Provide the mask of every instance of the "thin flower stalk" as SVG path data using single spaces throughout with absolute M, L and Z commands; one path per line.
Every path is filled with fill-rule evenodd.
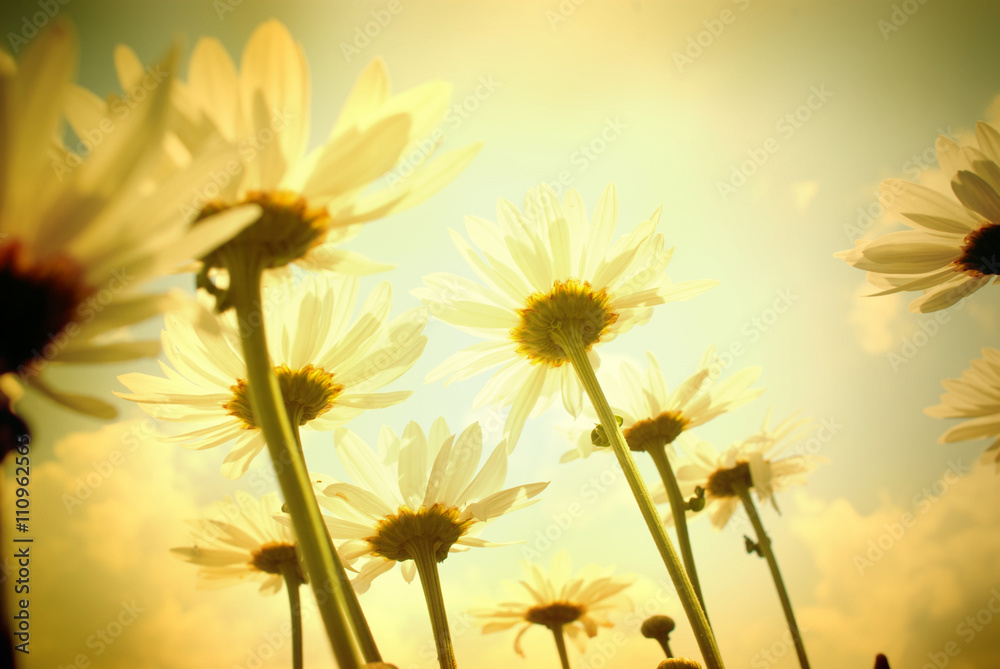
M 573 366 L 583 387 L 594 407 L 621 467 L 680 599 L 706 663 L 710 669 L 720 669 L 724 666 L 709 623 L 688 576 L 666 532 L 608 402 L 599 384 L 584 347 L 582 332 L 577 328 L 556 328 L 551 334 L 553 341 L 561 347 Z
M 301 583 L 296 569 L 287 567 L 283 571 L 283 576 L 288 594 L 291 620 L 292 640 L 292 663 L 293 669 L 303 669 L 303 662 L 302 645 L 303 641 L 300 598 L 299 587 Z
M 766 561 L 770 570 L 794 644 L 799 663 L 802 669 L 809 669 L 809 663 L 799 629 L 796 622 L 794 612 L 774 554 L 772 550 L 770 540 L 764 529 L 746 484 L 741 481 L 735 481 L 734 486 L 747 512 L 757 537 L 757 542 L 756 546 Z
M 416 566 L 417 572 L 422 586 L 430 617 L 440 669 L 453 669 L 457 666 L 446 613 L 436 555 L 436 549 L 431 539 L 414 539 L 409 542 L 408 551 Z
M 562 624 L 557 627 L 553 627 L 552 630 L 559 655 L 562 669 L 570 669 L 567 650 Z

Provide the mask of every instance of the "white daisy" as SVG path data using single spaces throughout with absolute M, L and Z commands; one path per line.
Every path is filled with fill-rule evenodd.
M 720 384 L 714 385 L 722 372 L 722 366 L 713 345 L 705 353 L 696 372 L 670 392 L 656 357 L 647 351 L 648 366 L 644 375 L 628 362 L 622 362 L 617 374 L 605 374 L 602 383 L 615 414 L 623 418 L 621 428 L 631 451 L 644 451 L 671 443 L 683 432 L 703 424 L 754 399 L 764 392 L 763 388 L 748 388 L 760 374 L 760 367 L 754 367 L 741 370 Z M 562 462 L 588 457 L 595 449 L 591 436 L 591 428 L 573 430 L 576 448 L 565 453 L 561 458 Z M 597 422 L 596 413 L 585 408 L 586 424 L 591 426 Z M 610 448 L 596 448 L 602 452 L 610 452 Z
M 436 420 L 426 435 L 418 424 L 410 421 L 401 438 L 385 426 L 380 433 L 377 454 L 356 435 L 342 427 L 335 432 L 334 441 L 339 457 L 355 484 L 340 482 L 328 477 L 317 477 L 315 486 L 320 505 L 331 514 L 325 519 L 332 539 L 347 541 L 338 548 L 345 560 L 368 557 L 353 583 L 357 592 L 365 592 L 374 578 L 391 569 L 398 562 L 403 562 L 402 574 L 409 583 L 417 572 L 409 543 L 431 541 L 436 547 L 436 560 L 443 561 L 450 552 L 501 545 L 485 541 L 476 536 L 489 522 L 501 516 L 534 503 L 534 499 L 549 483 L 543 482 L 501 489 L 507 474 L 507 452 L 503 441 L 493 450 L 477 474 L 482 448 L 482 429 L 476 422 L 455 437 L 442 417 Z
M 302 47 L 279 21 L 272 19 L 261 24 L 249 37 L 238 68 L 217 38 L 200 38 L 191 55 L 187 81 L 174 85 L 175 130 L 182 146 L 175 147 L 180 162 L 186 152 L 196 154 L 216 133 L 239 147 L 242 163 L 203 189 L 207 212 L 245 202 L 261 204 L 266 214 L 237 241 L 268 247 L 269 266 L 285 273 L 292 262 L 306 269 L 361 274 L 382 271 L 388 267 L 337 247 L 359 232 L 361 224 L 415 206 L 451 182 L 481 148 L 478 144 L 455 150 L 432 161 L 426 159 L 436 142 L 427 138 L 442 121 L 450 103 L 451 86 L 437 80 L 391 96 L 387 71 L 381 58 L 374 61 L 360 75 L 326 141 L 307 152 L 310 129 L 310 70 Z M 419 145 L 425 147 L 415 173 L 387 188 L 367 193 L 370 184 L 394 168 Z M 119 47 L 114 56 L 122 89 L 128 91 L 144 73 L 142 63 L 131 49 Z M 215 254 L 206 258 L 207 269 L 226 264 Z
M 990 282 L 1000 280 L 1000 217 L 1000 131 L 981 121 L 976 127 L 977 146 L 960 146 L 950 139 L 942 136 L 936 142 L 938 161 L 945 174 L 951 175 L 952 194 L 943 194 L 919 185 L 896 179 L 885 180 L 881 186 L 882 202 L 886 209 L 900 217 L 912 230 L 892 233 L 871 241 L 857 241 L 854 249 L 836 254 L 854 267 L 868 271 L 868 281 L 882 290 L 874 295 L 882 295 L 904 291 L 922 291 L 923 295 L 909 303 L 910 312 L 931 312 L 951 306 Z
M 258 500 L 243 492 L 237 492 L 235 502 L 229 496 L 222 502 L 217 502 L 214 518 L 189 521 L 193 528 L 193 546 L 172 548 L 171 552 L 188 562 L 202 566 L 198 573 L 198 587 L 205 589 L 221 588 L 249 581 L 261 581 L 260 592 L 265 595 L 273 595 L 280 591 L 287 573 L 300 583 L 305 582 L 304 573 L 296 548 L 295 537 L 292 530 L 273 518 L 281 511 L 281 502 L 276 494 L 266 494 Z
M 109 332 L 142 321 L 162 311 L 173 297 L 136 293 L 137 286 L 219 245 L 260 213 L 255 206 L 192 227 L 179 208 L 190 195 L 190 184 L 206 170 L 223 164 L 235 154 L 219 145 L 151 192 L 148 188 L 148 171 L 160 149 L 168 110 L 166 86 L 153 90 L 84 158 L 66 149 L 60 140 L 64 135 L 61 111 L 76 65 L 76 38 L 69 24 L 57 19 L 26 49 L 20 63 L 0 51 L 0 304 L 6 323 L 0 342 L 0 387 L 3 395 L 15 401 L 29 388 L 70 409 L 102 418 L 115 417 L 115 407 L 94 397 L 63 392 L 51 386 L 45 378 L 48 368 L 71 364 L 116 362 L 157 355 L 158 344 L 145 341 L 108 341 Z M 66 174 L 57 168 L 72 157 L 75 168 Z M 169 80 L 171 62 L 160 66 Z
M 772 430 L 768 428 L 769 416 L 765 421 L 762 430 L 744 441 L 735 443 L 720 453 L 706 442 L 694 439 L 682 439 L 678 444 L 685 454 L 674 465 L 678 481 L 686 497 L 693 494 L 698 486 L 705 490 L 705 510 L 715 528 L 722 529 L 741 503 L 734 484 L 739 482 L 756 491 L 758 498 L 763 502 L 769 501 L 777 509 L 773 494 L 792 485 L 803 485 L 806 481 L 805 475 L 827 459 L 811 454 L 797 454 L 780 457 L 809 420 L 796 420 L 791 416 Z M 667 497 L 662 485 L 654 500 L 666 503 Z
M 941 404 L 924 409 L 926 414 L 938 418 L 966 418 L 970 419 L 952 427 L 939 438 L 939 443 L 950 443 L 979 438 L 1000 436 L 1000 351 L 992 348 L 983 348 L 983 358 L 974 360 L 958 379 L 947 379 L 942 382 L 947 392 L 941 396 Z M 1000 472 L 1000 439 L 996 439 L 981 456 L 984 463 L 994 460 Z
M 351 318 L 358 292 L 358 278 L 332 275 L 308 275 L 298 286 L 283 281 L 266 294 L 265 327 L 270 333 L 269 351 L 292 424 L 324 432 L 349 421 L 365 410 L 396 405 L 411 395 L 410 391 L 374 392 L 403 374 L 417 361 L 427 341 L 422 332 L 426 324 L 425 308 L 411 309 L 390 322 L 391 289 L 387 281 L 379 284 L 369 296 L 352 323 Z M 222 316 L 220 332 L 212 333 L 198 329 L 185 319 L 168 314 L 162 337 L 163 350 L 171 366 L 160 363 L 166 378 L 134 373 L 118 377 L 134 394 L 116 394 L 139 403 L 149 414 L 164 420 L 186 422 L 212 422 L 208 427 L 163 439 L 195 449 L 206 449 L 237 440 L 221 467 L 224 477 L 240 478 L 265 445 L 263 434 L 255 423 L 247 386 L 247 371 L 242 355 L 241 331 L 258 324 L 237 323 L 233 311 Z
M 663 236 L 655 232 L 661 210 L 613 244 L 612 240 L 618 217 L 618 197 L 613 183 L 603 191 L 589 225 L 580 195 L 570 188 L 561 204 L 552 189 L 544 184 L 526 195 L 524 213 L 502 198 L 497 205 L 499 225 L 474 217 L 466 217 L 467 232 L 483 254 L 481 258 L 457 232 L 451 235 L 460 252 L 485 286 L 452 274 L 437 273 L 424 277 L 425 288 L 413 290 L 442 320 L 486 339 L 452 356 L 428 375 L 428 381 L 447 377 L 447 383 L 467 378 L 492 367 L 501 366 L 475 399 L 476 407 L 489 403 L 512 406 L 503 431 L 509 447 L 513 448 L 529 415 L 538 415 L 561 395 L 564 406 L 574 416 L 580 415 L 583 389 L 563 349 L 552 340 L 553 327 L 580 327 L 585 346 L 595 366 L 598 358 L 592 348 L 650 319 L 653 305 L 691 298 L 718 283 L 713 281 L 694 281 L 672 284 L 664 272 L 674 249 L 665 249 Z
M 585 652 L 587 639 L 595 637 L 599 627 L 613 627 L 606 614 L 613 610 L 629 610 L 631 601 L 621 593 L 635 581 L 633 576 L 613 576 L 614 567 L 602 568 L 589 564 L 574 575 L 571 570 L 570 557 L 562 550 L 555 554 L 548 574 L 536 564 L 522 560 L 522 567 L 527 579 L 517 582 L 530 598 L 526 601 L 505 601 L 493 607 L 471 611 L 472 615 L 483 618 L 483 633 L 503 631 L 523 624 L 514 641 L 514 650 L 524 658 L 521 642 L 523 635 L 534 625 L 542 625 L 557 633 L 565 632 L 581 651 Z M 521 589 L 505 583 L 512 594 Z

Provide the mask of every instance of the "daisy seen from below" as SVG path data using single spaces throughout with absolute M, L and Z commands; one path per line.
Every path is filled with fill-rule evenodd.
M 412 309 L 390 321 L 391 287 L 384 281 L 375 288 L 352 320 L 360 281 L 355 277 L 329 275 L 309 275 L 298 284 L 278 281 L 266 295 L 265 326 L 276 335 L 271 338 L 270 354 L 288 415 L 295 426 L 323 432 L 342 425 L 365 410 L 393 406 L 410 397 L 411 391 L 375 392 L 404 374 L 416 361 L 426 345 L 424 308 Z M 232 311 L 221 316 L 219 333 L 208 333 L 176 315 L 168 315 L 162 337 L 164 353 L 170 364 L 160 363 L 166 378 L 137 373 L 123 375 L 118 378 L 132 393 L 118 396 L 138 402 L 147 413 L 165 421 L 213 423 L 209 426 L 162 440 L 195 449 L 206 449 L 236 441 L 221 469 L 227 478 L 240 478 L 265 445 L 265 436 L 259 428 L 249 396 L 246 366 L 242 358 L 240 331 L 253 325 L 237 321 Z
M 743 369 L 716 386 L 716 381 L 722 373 L 723 368 L 713 345 L 705 353 L 696 372 L 670 391 L 658 361 L 652 353 L 647 352 L 647 367 L 644 375 L 628 361 L 622 361 L 617 374 L 604 374 L 601 383 L 606 388 L 613 411 L 623 419 L 621 427 L 631 450 L 651 452 L 673 442 L 681 433 L 703 424 L 756 398 L 764 392 L 764 388 L 749 388 L 762 371 L 757 367 Z M 588 458 L 594 451 L 609 452 L 607 448 L 594 447 L 590 429 L 573 430 L 576 448 L 563 454 L 560 462 L 568 462 L 578 458 Z M 588 424 L 593 424 L 596 416 L 592 410 L 584 409 Z
M 705 442 L 692 440 L 684 445 L 685 459 L 676 469 L 680 485 L 692 493 L 697 486 L 704 490 L 705 509 L 716 529 L 722 529 L 728 522 L 741 502 L 756 533 L 757 542 L 745 537 L 747 553 L 753 552 L 766 560 L 792 637 L 801 669 L 809 669 L 809 664 L 804 645 L 789 597 L 767 534 L 763 526 L 750 493 L 752 488 L 761 502 L 769 502 L 778 510 L 774 494 L 792 485 L 805 483 L 806 475 L 826 459 L 814 454 L 794 454 L 781 457 L 794 439 L 810 421 L 790 417 L 771 430 L 769 426 L 769 414 L 760 432 L 741 442 L 734 444 L 720 454 Z
M 174 548 L 170 551 L 183 560 L 200 566 L 198 584 L 200 588 L 214 589 L 251 581 L 261 581 L 260 594 L 275 595 L 285 584 L 288 593 L 291 617 L 292 665 L 295 669 L 303 668 L 301 610 L 299 588 L 306 580 L 293 531 L 273 517 L 281 511 L 281 502 L 276 494 L 266 494 L 258 500 L 244 492 L 237 492 L 235 503 L 230 497 L 216 504 L 215 518 L 192 521 L 194 544 L 190 547 Z
M 425 287 L 413 291 L 442 320 L 488 340 L 456 353 L 428 375 L 428 381 L 446 378 L 447 384 L 501 366 L 476 398 L 475 407 L 490 403 L 511 408 L 503 431 L 509 447 L 513 448 L 529 415 L 539 415 L 559 397 L 572 416 L 581 414 L 583 389 L 564 350 L 552 339 L 551 331 L 558 326 L 580 328 L 584 346 L 595 367 L 598 361 L 594 348 L 649 320 L 654 305 L 693 297 L 718 283 L 706 280 L 671 283 L 664 271 L 673 253 L 656 229 L 661 209 L 616 242 L 612 241 L 618 218 L 618 195 L 613 183 L 604 190 L 589 224 L 580 194 L 569 188 L 562 203 L 547 184 L 527 193 L 523 213 L 503 198 L 497 203 L 498 224 L 475 217 L 466 217 L 466 229 L 482 256 L 459 235 L 452 231 L 453 241 L 483 284 L 450 274 L 436 273 L 424 277 Z
M 374 578 L 392 569 L 398 561 L 406 581 L 419 574 L 426 598 L 442 668 L 455 664 L 437 565 L 452 552 L 497 545 L 476 536 L 487 524 L 502 516 L 531 504 L 548 483 L 542 482 L 502 489 L 507 473 L 507 448 L 502 441 L 493 449 L 480 469 L 482 430 L 477 422 L 454 436 L 443 418 L 436 419 L 427 433 L 415 421 L 408 424 L 401 437 L 385 426 L 379 436 L 377 453 L 353 433 L 341 427 L 335 431 L 334 441 L 338 456 L 354 483 L 341 482 L 325 477 L 314 477 L 320 505 L 330 514 L 325 519 L 331 538 L 345 541 L 338 549 L 345 560 L 366 558 L 354 583 L 356 591 L 365 592 Z
M 573 575 L 569 555 L 563 550 L 556 552 L 548 573 L 538 565 L 522 560 L 522 569 L 526 578 L 517 583 L 521 588 L 505 583 L 512 594 L 529 595 L 526 601 L 505 601 L 491 608 L 484 608 L 472 611 L 472 615 L 483 619 L 483 633 L 500 632 L 522 625 L 514 641 L 514 648 L 518 655 L 525 657 L 521 644 L 522 637 L 534 625 L 544 626 L 554 634 L 563 669 L 569 669 L 564 635 L 568 635 L 581 653 L 585 651 L 587 640 L 596 636 L 600 627 L 613 627 L 606 614 L 614 610 L 629 610 L 632 602 L 622 593 L 635 582 L 632 576 L 613 576 L 614 567 L 602 568 L 590 564 Z
M 769 416 L 765 421 L 760 432 L 719 452 L 707 442 L 685 435 L 676 443 L 684 454 L 676 461 L 676 473 L 680 486 L 686 495 L 694 494 L 698 487 L 703 488 L 706 502 L 704 510 L 717 530 L 725 527 L 739 504 L 738 484 L 755 490 L 760 501 L 769 502 L 777 509 L 774 493 L 806 482 L 806 475 L 827 460 L 823 457 L 812 454 L 784 454 L 811 421 L 791 416 L 773 429 L 769 429 Z M 666 493 L 662 491 L 657 495 L 658 500 L 666 501 Z
M 100 143 L 81 156 L 65 147 L 62 109 L 76 69 L 76 37 L 70 24 L 57 19 L 26 48 L 20 62 L 0 51 L 0 298 L 8 324 L 0 341 L 0 396 L 16 402 L 30 389 L 71 410 L 106 419 L 116 416 L 114 406 L 95 397 L 64 392 L 50 385 L 45 371 L 65 365 L 119 362 L 157 355 L 157 342 L 110 340 L 112 332 L 152 317 L 178 301 L 172 295 L 137 293 L 138 286 L 213 248 L 235 234 L 261 212 L 254 206 L 241 208 L 192 228 L 181 208 L 190 196 L 190 185 L 207 169 L 220 166 L 235 155 L 234 149 L 217 144 L 188 168 L 150 189 L 149 170 L 161 150 L 168 109 L 166 87 L 154 90 Z M 159 65 L 169 81 L 173 57 Z M 72 157 L 72 170 L 56 169 Z
M 969 368 L 963 371 L 960 378 L 943 380 L 942 384 L 947 392 L 942 395 L 940 404 L 924 409 L 927 415 L 938 418 L 963 418 L 970 419 L 948 429 L 939 439 L 939 443 L 950 443 L 986 437 L 1000 437 L 1000 352 L 992 348 L 983 348 L 983 357 L 972 361 Z M 997 438 L 984 452 L 981 459 L 984 464 L 994 460 L 1000 472 L 1000 438 Z
M 310 70 L 304 51 L 281 22 L 271 19 L 256 27 L 247 42 L 238 68 L 217 38 L 201 37 L 192 53 L 186 82 L 176 82 L 173 88 L 174 117 L 180 143 L 174 147 L 179 163 L 218 134 L 238 147 L 242 162 L 202 188 L 204 214 L 245 202 L 259 204 L 265 213 L 230 246 L 206 257 L 201 282 L 206 288 L 215 284 L 208 277 L 218 269 L 233 270 L 231 253 L 255 253 L 261 268 L 287 272 L 290 262 L 308 270 L 328 270 L 359 275 L 385 270 L 386 266 L 337 247 L 358 233 L 362 224 L 418 205 L 452 181 L 476 155 L 481 145 L 471 145 L 428 160 L 440 138 L 427 139 L 442 121 L 450 103 L 451 85 L 436 80 L 393 95 L 384 61 L 376 59 L 361 73 L 325 142 L 307 152 L 310 129 Z M 128 92 L 145 73 L 142 63 L 131 49 L 122 45 L 115 51 L 115 63 L 122 89 Z M 405 161 L 412 174 L 392 180 L 391 187 L 368 192 L 369 186 Z
M 923 186 L 898 179 L 885 180 L 881 186 L 881 200 L 884 207 L 902 220 L 911 230 L 891 233 L 874 240 L 856 242 L 855 248 L 835 254 L 854 267 L 868 271 L 868 281 L 881 290 L 873 295 L 884 295 L 904 291 L 922 291 L 922 295 L 910 303 L 909 310 L 916 313 L 925 313 L 947 308 L 993 281 L 1000 279 L 1000 132 L 984 121 L 976 125 L 977 146 L 961 146 L 945 136 L 937 138 L 936 147 L 940 167 L 951 179 L 952 193 L 944 194 Z

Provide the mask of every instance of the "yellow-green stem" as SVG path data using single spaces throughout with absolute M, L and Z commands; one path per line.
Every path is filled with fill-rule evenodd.
M 457 666 L 447 618 L 434 546 L 429 539 L 414 539 L 409 542 L 408 551 L 415 563 L 424 593 L 432 626 L 440 669 L 455 669 Z
M 346 610 L 363 657 L 366 663 L 382 663 L 382 658 L 358 599 L 338 553 L 334 550 L 335 573 L 339 586 L 345 597 Z M 297 449 L 304 462 L 304 451 L 302 447 L 300 431 L 298 427 L 298 420 L 291 420 Z
M 757 544 L 769 567 L 793 640 L 801 669 L 809 669 L 809 663 L 799 629 L 796 622 L 793 609 L 776 560 L 772 550 L 770 540 L 764 529 L 748 489 L 744 482 L 736 481 L 734 486 L 746 510 L 757 535 Z
M 608 402 L 599 384 L 584 347 L 581 332 L 575 328 L 563 328 L 552 331 L 552 340 L 561 347 L 573 365 L 610 441 L 612 447 L 680 599 L 686 615 L 691 625 L 708 669 L 720 669 L 724 667 L 710 626 L 696 594 L 658 514 Z
M 660 444 L 647 450 L 654 462 L 667 492 L 682 557 L 687 573 L 701 605 L 707 614 L 694 559 L 687 527 L 685 501 L 682 496 L 678 482 L 670 464 L 665 444 Z
M 569 661 L 562 624 L 554 627 L 550 628 L 552 630 L 559 655 L 562 669 L 569 669 Z
M 236 310 L 237 320 L 246 331 L 242 339 L 244 355 L 247 367 L 248 387 L 255 419 L 264 436 L 289 513 L 317 604 L 338 665 L 342 669 L 358 669 L 361 664 L 350 626 L 345 614 L 344 593 L 335 575 L 334 549 L 331 543 L 316 500 L 304 462 L 295 445 L 295 437 L 286 413 L 280 390 L 268 352 L 261 308 L 261 270 L 250 263 L 234 263 L 229 266 L 230 276 L 230 295 Z
M 301 582 L 297 568 L 294 564 L 283 567 L 282 573 L 288 593 L 291 619 L 292 635 L 292 669 L 303 669 L 303 658 L 302 651 L 303 643 L 300 594 L 299 589 Z

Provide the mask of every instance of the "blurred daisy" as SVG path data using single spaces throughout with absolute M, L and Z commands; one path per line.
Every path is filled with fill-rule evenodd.
M 296 548 L 296 542 L 292 530 L 273 518 L 281 511 L 281 502 L 276 494 L 265 494 L 259 501 L 248 494 L 240 492 L 236 496 L 236 501 L 228 497 L 222 502 L 216 502 L 215 518 L 191 521 L 194 546 L 174 548 L 170 551 L 185 561 L 201 566 L 198 572 L 198 588 L 216 589 L 250 581 L 261 582 L 260 594 L 273 595 L 280 591 L 284 582 L 290 578 L 296 586 L 306 581 Z
M 685 431 L 703 424 L 754 399 L 764 392 L 763 388 L 748 388 L 760 374 L 760 367 L 754 367 L 741 370 L 720 384 L 714 385 L 723 368 L 713 345 L 705 353 L 696 372 L 670 392 L 656 357 L 647 351 L 648 366 L 644 375 L 628 362 L 621 362 L 618 374 L 607 374 L 601 381 L 615 414 L 622 417 L 622 431 L 631 450 L 639 452 L 669 444 Z M 577 447 L 562 455 L 561 462 L 588 457 L 595 449 L 591 436 L 591 429 L 572 430 Z M 584 411 L 589 426 L 597 422 L 596 414 L 589 407 Z M 610 453 L 610 448 L 597 448 L 598 451 Z
M 939 443 L 950 443 L 979 438 L 1000 436 L 1000 350 L 985 347 L 982 351 L 983 357 L 972 361 L 970 368 L 965 370 L 959 379 L 947 379 L 942 382 L 947 392 L 941 396 L 941 404 L 925 409 L 925 414 L 938 418 L 967 418 L 971 419 L 954 426 L 945 432 L 939 439 Z M 995 461 L 1000 472 L 1000 439 L 996 439 L 983 453 L 982 462 Z
M 483 254 L 482 258 L 455 232 L 452 239 L 483 284 L 450 274 L 437 273 L 424 277 L 425 287 L 412 291 L 442 320 L 486 339 L 452 356 L 428 375 L 428 381 L 447 377 L 447 384 L 501 366 L 476 398 L 475 407 L 490 403 L 511 407 L 503 432 L 512 450 L 529 415 L 538 415 L 561 395 L 564 406 L 574 416 L 581 414 L 582 388 L 565 352 L 552 338 L 553 328 L 579 328 L 593 365 L 598 363 L 594 346 L 607 341 L 650 319 L 653 305 L 691 298 L 718 283 L 713 281 L 694 281 L 672 284 L 664 272 L 674 249 L 665 249 L 663 236 L 655 232 L 660 210 L 616 242 L 611 241 L 618 219 L 618 196 L 613 184 L 604 189 L 589 225 L 580 195 L 570 188 L 561 204 L 553 190 L 545 185 L 526 194 L 524 214 L 502 198 L 497 205 L 499 225 L 474 217 L 466 217 L 467 232 Z
M 919 185 L 896 179 L 885 180 L 881 186 L 881 200 L 886 209 L 900 217 L 912 230 L 892 233 L 871 241 L 857 241 L 854 249 L 836 254 L 854 267 L 868 271 L 868 280 L 882 291 L 873 295 L 882 295 L 905 291 L 923 291 L 923 295 L 910 303 L 910 312 L 931 312 L 951 306 L 990 282 L 1000 280 L 1000 217 L 1000 131 L 981 121 L 976 127 L 977 146 L 960 146 L 947 137 L 939 137 L 936 146 L 939 164 L 946 175 L 950 175 L 954 198 Z
M 693 494 L 697 486 L 705 490 L 705 510 L 717 530 L 726 525 L 740 503 L 735 484 L 741 483 L 756 491 L 759 500 L 770 503 L 777 509 L 773 494 L 792 485 L 803 485 L 806 481 L 806 475 L 827 459 L 811 454 L 794 454 L 781 457 L 808 422 L 790 417 L 771 430 L 768 416 L 760 432 L 741 442 L 735 443 L 719 454 L 708 442 L 686 438 L 679 443 L 685 455 L 677 460 L 675 468 L 679 484 L 686 495 Z M 666 503 L 667 498 L 662 488 L 654 497 L 654 501 Z
M 334 442 L 340 460 L 355 484 L 340 482 L 328 477 L 315 477 L 320 506 L 333 515 L 325 517 L 332 539 L 347 541 L 338 548 L 345 560 L 368 557 L 353 583 L 357 592 L 365 592 L 374 578 L 392 569 L 397 562 L 403 562 L 402 574 L 409 583 L 417 572 L 413 553 L 428 545 L 434 546 L 436 562 L 444 561 L 449 552 L 502 545 L 484 541 L 477 536 L 486 524 L 501 516 L 531 504 L 548 483 L 534 483 L 501 490 L 507 471 L 507 452 L 503 441 L 494 449 L 477 473 L 482 451 L 482 430 L 476 422 L 455 437 L 442 417 L 437 419 L 426 434 L 416 422 L 409 422 L 401 438 L 385 426 L 380 433 L 377 454 L 355 434 L 342 428 L 335 431 Z
M 448 184 L 472 159 L 481 145 L 472 145 L 427 161 L 437 142 L 427 138 L 441 122 L 450 103 L 451 86 L 437 80 L 391 96 L 385 64 L 378 58 L 362 72 L 330 133 L 323 143 L 307 153 L 310 130 L 310 85 L 308 64 L 303 50 L 280 21 L 270 19 L 255 29 L 244 48 L 239 70 L 219 40 L 201 37 L 191 55 L 187 81 L 174 85 L 175 129 L 181 145 L 174 148 L 183 162 L 185 151 L 194 154 L 216 133 L 238 146 L 242 162 L 203 186 L 205 213 L 247 202 L 259 203 L 265 214 L 234 243 L 254 245 L 269 255 L 267 266 L 287 272 L 289 262 L 307 269 L 366 275 L 388 267 L 336 247 L 359 232 L 361 224 L 415 206 Z M 134 51 L 120 46 L 114 55 L 122 90 L 129 91 L 145 72 Z M 370 184 L 402 163 L 412 175 L 393 179 L 390 187 L 365 194 Z M 206 257 L 206 270 L 227 265 L 219 253 Z
M 492 608 L 471 611 L 472 615 L 483 618 L 483 633 L 503 631 L 519 625 L 523 625 L 515 638 L 514 650 L 524 658 L 521 642 L 523 635 L 534 625 L 543 625 L 557 635 L 567 634 L 581 652 L 585 652 L 587 639 L 596 636 L 599 627 L 613 627 L 606 614 L 613 610 L 629 610 L 631 601 L 621 593 L 635 581 L 634 577 L 612 576 L 613 566 L 603 569 L 591 564 L 572 575 L 569 554 L 560 550 L 554 557 L 548 574 L 536 564 L 522 561 L 522 568 L 527 578 L 518 582 L 523 589 L 520 593 L 522 598 L 526 590 L 528 601 L 505 601 Z M 518 588 L 505 584 L 513 594 Z
M 365 410 L 396 405 L 412 395 L 410 391 L 374 392 L 408 371 L 422 353 L 427 338 L 421 334 L 426 324 L 424 309 L 411 309 L 390 322 L 391 287 L 383 281 L 370 294 L 352 324 L 351 317 L 358 294 L 358 278 L 333 275 L 309 275 L 297 286 L 285 281 L 272 287 L 265 297 L 265 329 L 277 335 L 269 338 L 270 354 L 292 424 L 323 432 L 344 424 Z M 221 317 L 221 332 L 211 333 L 195 328 L 188 320 L 168 314 L 162 338 L 164 352 L 171 366 L 160 363 L 166 378 L 137 373 L 125 374 L 118 379 L 134 393 L 116 395 L 139 403 L 147 413 L 163 420 L 186 422 L 212 422 L 209 427 L 162 439 L 167 442 L 180 442 L 188 448 L 205 449 L 237 441 L 222 465 L 222 475 L 234 479 L 244 475 L 253 459 L 266 445 L 253 414 L 242 353 L 241 332 L 255 324 L 237 322 L 233 311 Z
M 0 304 L 6 321 L 0 344 L 0 393 L 16 402 L 30 389 L 72 410 L 102 418 L 113 418 L 117 413 L 112 405 L 93 397 L 59 391 L 44 378 L 48 369 L 70 364 L 118 362 L 157 355 L 157 342 L 110 339 L 112 331 L 151 318 L 174 300 L 171 296 L 136 294 L 138 285 L 210 250 L 233 235 L 260 212 L 255 206 L 234 211 L 193 228 L 181 211 L 194 178 L 234 157 L 236 152 L 218 145 L 153 191 L 148 188 L 148 171 L 160 149 L 168 110 L 167 86 L 149 90 L 148 95 L 83 157 L 63 146 L 62 107 L 76 69 L 76 38 L 69 24 L 57 19 L 27 47 L 19 64 L 0 51 Z M 169 59 L 159 66 L 169 81 L 172 64 Z

